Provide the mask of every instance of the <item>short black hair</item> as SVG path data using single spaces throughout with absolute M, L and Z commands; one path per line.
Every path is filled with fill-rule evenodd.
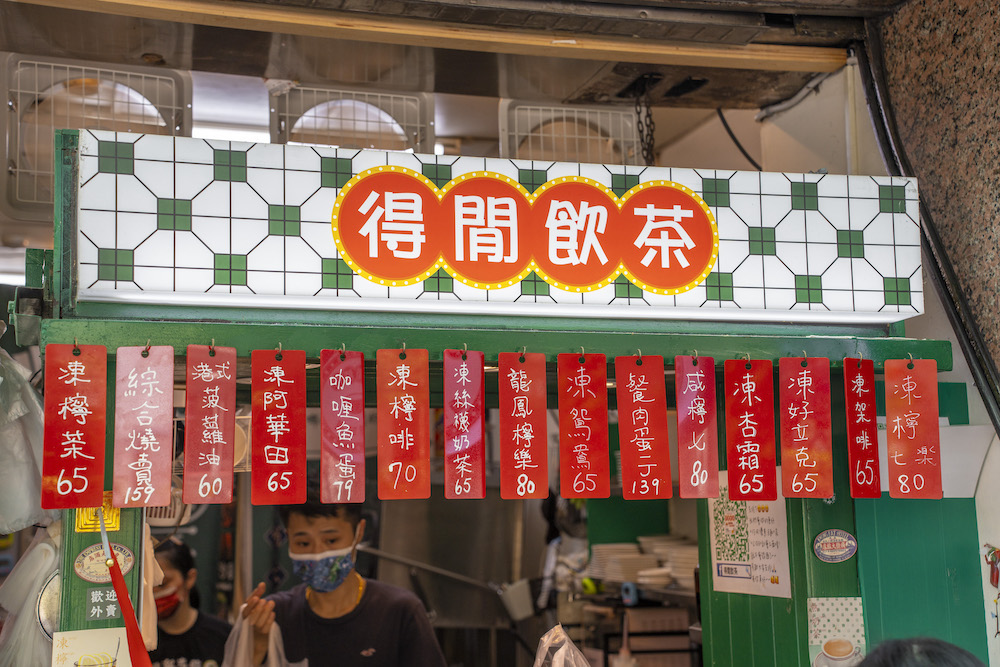
M 287 528 L 290 515 L 294 513 L 300 514 L 306 517 L 322 517 L 329 516 L 348 521 L 352 528 L 356 530 L 362 518 L 362 505 L 358 503 L 322 503 L 319 483 L 311 478 L 307 483 L 307 498 L 305 503 L 301 504 L 279 505 L 278 511 L 282 524 Z
M 893 639 L 882 642 L 860 663 L 859 667 L 985 667 L 984 663 L 967 650 L 937 638 L 920 637 L 909 639 Z

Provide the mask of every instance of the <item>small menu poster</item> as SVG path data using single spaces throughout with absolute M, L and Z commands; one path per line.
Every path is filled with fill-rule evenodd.
M 719 471 L 720 497 L 708 499 L 709 506 L 712 578 L 714 591 L 791 598 L 789 555 L 785 499 L 779 495 L 776 501 L 735 501 L 729 499 L 728 490 L 727 471 Z M 777 467 L 779 490 L 781 468 Z

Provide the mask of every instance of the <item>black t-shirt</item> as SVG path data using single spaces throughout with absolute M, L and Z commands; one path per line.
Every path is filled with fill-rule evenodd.
M 422 603 L 410 591 L 369 579 L 359 605 L 347 615 L 333 619 L 322 618 L 314 613 L 306 601 L 305 584 L 268 597 L 275 602 L 276 622 L 280 628 L 287 660 L 292 663 L 308 658 L 310 667 L 444 667 L 445 661 Z
M 218 667 L 223 661 L 225 644 L 232 626 L 222 619 L 204 614 L 199 612 L 196 620 L 190 629 L 179 635 L 168 634 L 158 627 L 158 648 L 149 654 L 153 667 Z

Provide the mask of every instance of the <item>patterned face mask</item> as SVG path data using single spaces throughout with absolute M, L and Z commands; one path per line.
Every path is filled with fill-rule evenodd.
M 354 567 L 353 551 L 354 546 L 333 550 L 315 554 L 306 554 L 288 553 L 293 562 L 293 572 L 306 584 L 318 592 L 329 592 L 340 586 Z

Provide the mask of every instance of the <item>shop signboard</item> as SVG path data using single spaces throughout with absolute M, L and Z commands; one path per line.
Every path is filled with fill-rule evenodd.
M 325 503 L 359 503 L 365 501 L 365 478 L 364 359 L 363 352 L 325 349 L 321 351 L 320 363 L 321 421 L 320 489 L 321 501 Z
M 168 505 L 171 499 L 171 469 L 173 458 L 173 393 L 174 351 L 172 346 L 119 347 L 116 354 L 115 425 L 114 454 L 113 503 L 115 507 L 158 507 Z
M 937 374 L 937 366 L 935 360 L 904 359 L 885 361 L 885 388 L 888 464 L 890 496 L 894 498 L 942 499 L 942 481 L 940 465 Z
M 304 503 L 306 498 L 306 356 L 304 350 L 282 350 L 279 346 L 278 350 L 254 350 L 251 354 L 251 475 L 252 501 L 254 505 Z
M 378 497 L 383 500 L 412 498 L 423 499 L 430 497 L 429 383 L 428 351 L 424 349 L 401 349 L 379 349 L 376 356 L 377 366 L 376 380 L 377 384 L 378 437 Z
M 501 352 L 498 359 L 498 387 L 501 497 L 505 499 L 532 498 L 546 498 L 549 492 L 548 471 L 546 403 L 547 399 L 545 354 L 522 351 L 521 353 Z
M 833 496 L 832 428 L 829 359 L 815 357 L 779 358 L 779 413 L 781 456 L 783 473 L 783 497 L 826 498 Z
M 237 356 L 235 348 L 210 345 L 189 345 L 187 349 L 186 368 L 184 475 L 182 499 L 186 504 L 226 504 L 233 500 L 233 476 L 235 452 L 236 372 Z
M 881 498 L 881 482 L 877 432 L 874 369 L 874 363 L 871 359 L 845 358 L 843 363 L 845 392 L 845 410 L 848 446 L 848 459 L 851 496 L 855 498 Z
M 100 345 L 50 344 L 45 346 L 44 442 L 41 499 L 41 506 L 46 509 L 59 509 L 81 507 L 97 507 L 102 505 L 104 482 L 106 422 L 107 354 L 105 347 Z
M 559 422 L 560 495 L 565 498 L 606 498 L 610 496 L 610 470 L 608 429 L 606 357 L 602 354 L 586 354 L 582 352 L 557 355 Z
M 727 451 L 727 467 L 730 475 L 729 498 L 733 500 L 775 500 L 778 496 L 775 467 L 776 463 L 775 449 L 774 402 L 772 363 L 767 360 L 725 360 L 724 372 Z
M 678 355 L 675 359 L 675 385 L 678 441 L 679 495 L 683 498 L 714 498 L 719 496 L 718 480 L 719 476 L 715 362 L 713 358 Z
M 445 448 L 444 475 L 445 497 L 451 499 L 485 499 L 485 365 L 483 352 L 450 349 L 444 351 L 444 444 Z
M 621 464 L 622 492 L 625 499 L 664 499 L 672 497 L 671 466 L 669 452 L 669 437 L 667 427 L 667 408 L 663 356 L 652 356 L 615 357 L 615 372 Z
M 910 178 L 753 172 L 539 162 L 497 158 L 454 158 L 445 163 L 437 156 L 331 147 L 218 143 L 186 138 L 82 130 L 79 141 L 79 190 L 73 264 L 80 302 L 140 303 L 311 310 L 459 313 L 491 316 L 881 323 L 903 320 L 923 312 L 917 184 Z M 107 220 L 121 200 L 130 200 L 129 235 L 107 235 Z M 100 158 L 108 149 L 132 156 L 128 175 L 102 174 Z M 155 178 L 176 160 L 176 179 Z M 215 168 L 217 159 L 240 168 Z

